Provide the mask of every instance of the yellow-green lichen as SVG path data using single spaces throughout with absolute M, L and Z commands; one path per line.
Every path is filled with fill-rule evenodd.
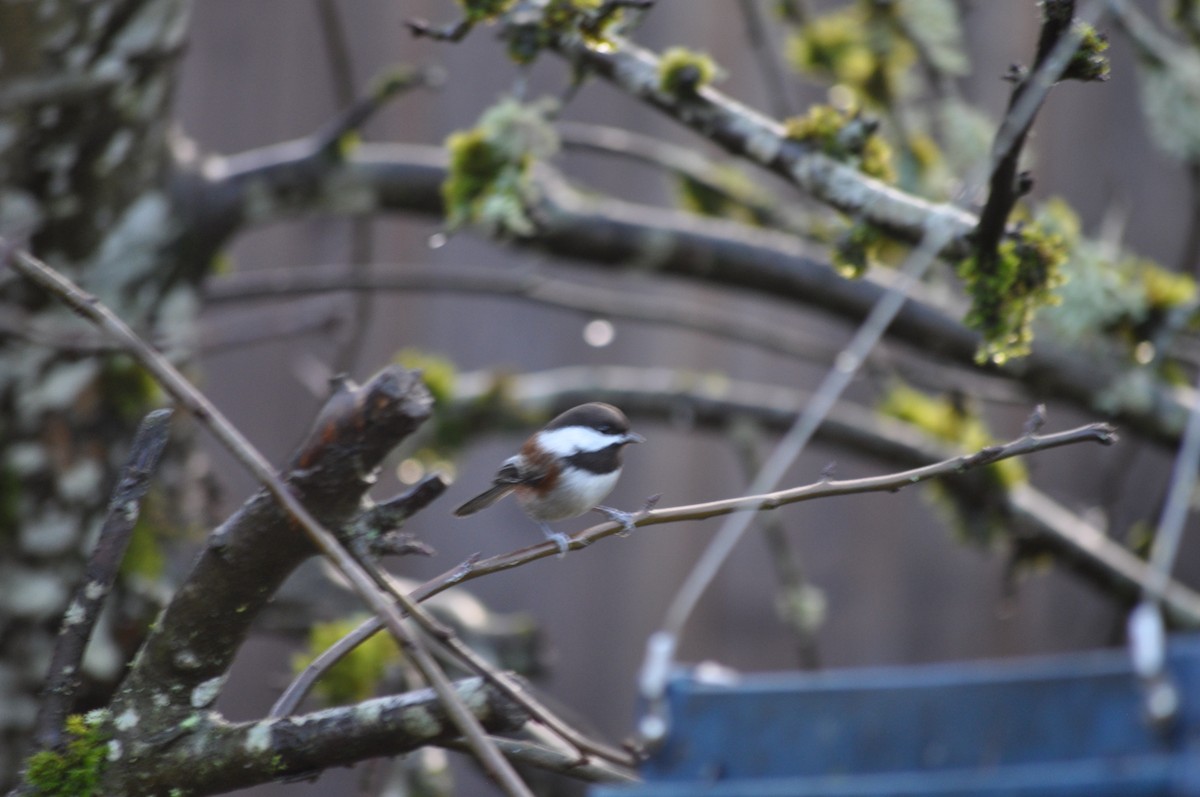
M 784 120 L 785 135 L 790 139 L 811 144 L 830 157 L 853 165 L 865 174 L 885 182 L 893 182 L 896 177 L 890 146 L 877 133 L 877 122 L 858 113 L 819 104 L 811 107 L 806 114 Z
M 372 696 L 388 669 L 400 661 L 401 655 L 396 643 L 388 633 L 378 633 L 359 645 L 326 672 L 316 685 L 315 693 L 330 705 L 340 705 L 360 701 Z M 363 614 L 314 625 L 309 634 L 309 650 L 293 655 L 292 666 L 296 672 L 303 670 L 320 654 L 354 629 L 366 618 Z
M 600 49 L 611 46 L 611 30 L 622 19 L 622 11 L 617 5 L 607 5 L 600 0 L 545 0 L 540 9 L 540 15 L 522 14 L 519 19 L 513 19 L 506 32 L 508 55 L 519 64 L 528 64 L 535 60 L 540 53 L 557 38 L 568 36 L 578 36 L 589 47 Z M 576 73 L 576 79 L 581 78 L 581 73 Z
M 163 535 L 160 531 L 169 526 L 168 512 L 162 505 L 163 499 L 160 491 L 151 491 L 142 501 L 138 510 L 138 519 L 133 528 L 125 554 L 121 561 L 120 572 L 123 579 L 135 578 L 152 583 L 161 578 L 165 569 L 165 556 L 163 550 Z
M 887 107 L 897 97 L 903 76 L 916 60 L 916 51 L 912 43 L 900 35 L 891 3 L 861 2 L 852 7 L 813 17 L 788 40 L 787 56 L 793 67 L 802 73 L 827 79 L 852 90 L 859 101 L 868 103 L 873 107 Z
M 558 138 L 547 117 L 556 108 L 552 102 L 525 104 L 506 97 L 486 111 L 475 128 L 450 134 L 446 142 L 450 162 L 447 177 L 442 186 L 442 195 L 449 229 L 453 230 L 469 223 L 481 224 L 498 234 L 529 235 L 535 230 L 527 209 L 535 197 L 529 178 L 530 167 L 536 159 L 550 156 L 557 150 Z
M 1110 63 L 1106 52 L 1109 45 L 1107 38 L 1091 25 L 1077 20 L 1074 24 L 1075 31 L 1081 36 L 1080 44 L 1070 60 L 1063 74 L 1063 78 L 1085 81 L 1102 81 L 1108 79 L 1110 72 Z
M 1063 282 L 1061 267 L 1067 260 L 1069 249 L 1063 237 L 1047 230 L 1037 223 L 1029 223 L 1022 226 L 1017 236 L 1004 239 L 999 245 L 990 269 L 981 268 L 978 255 L 971 255 L 959 263 L 957 270 L 971 298 L 972 304 L 964 323 L 982 334 L 983 340 L 976 356 L 978 361 L 999 363 L 1029 354 L 1033 336 L 1032 323 L 1037 309 L 1059 302 L 1053 291 Z
M 1197 296 L 1197 285 L 1195 279 L 1189 275 L 1168 270 L 1150 260 L 1138 259 L 1134 268 L 1138 279 L 1144 291 L 1147 306 L 1152 311 L 1162 312 L 1177 307 L 1193 303 Z
M 701 180 L 695 179 L 688 175 L 680 175 L 677 181 L 678 203 L 682 209 L 699 215 L 732 219 L 748 224 L 761 224 L 760 216 L 752 206 L 764 202 L 763 197 L 751 179 L 742 171 L 733 167 L 719 166 Z
M 659 87 L 662 91 L 676 96 L 691 94 L 708 85 L 717 77 L 719 70 L 713 59 L 706 54 L 679 47 L 672 47 L 665 51 L 660 60 L 658 68 Z
M 457 370 L 453 362 L 445 357 L 429 353 L 415 347 L 404 347 L 393 358 L 394 362 L 407 368 L 421 371 L 422 380 L 433 398 L 435 407 L 445 406 L 454 398 Z
M 99 375 L 98 391 L 101 398 L 118 417 L 131 421 L 138 421 L 153 404 L 163 399 L 161 389 L 152 377 L 129 356 L 121 354 L 105 360 Z
M 25 779 L 33 794 L 61 797 L 88 797 L 95 794 L 106 762 L 109 735 L 103 722 L 90 722 L 81 715 L 71 715 L 65 723 L 65 743 L 60 750 L 46 750 L 35 753 L 27 761 Z
M 514 0 L 457 0 L 462 8 L 465 20 L 471 23 L 488 22 L 493 21 L 513 5 Z
M 848 227 L 836 240 L 832 250 L 832 263 L 839 273 L 848 278 L 858 278 L 877 260 L 879 247 L 885 238 L 877 227 L 865 222 L 858 222 Z

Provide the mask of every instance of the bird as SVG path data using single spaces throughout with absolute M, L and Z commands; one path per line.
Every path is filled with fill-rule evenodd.
M 469 516 L 490 506 L 511 493 L 524 511 L 558 547 L 561 558 L 569 548 L 568 536 L 552 529 L 548 523 L 573 518 L 595 510 L 620 523 L 629 531 L 633 528 L 634 514 L 599 505 L 613 489 L 621 473 L 623 448 L 628 444 L 644 442 L 644 436 L 631 431 L 628 419 L 618 408 L 606 403 L 594 402 L 579 405 L 560 414 L 526 440 L 518 453 L 504 461 L 488 489 L 459 506 L 453 513 L 457 517 Z

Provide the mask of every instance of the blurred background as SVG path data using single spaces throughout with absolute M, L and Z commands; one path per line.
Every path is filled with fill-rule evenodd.
M 1091 587 L 1055 568 L 1025 569 L 1014 584 L 1004 549 L 964 544 L 920 489 L 799 504 L 774 512 L 824 615 L 807 654 L 777 609 L 778 591 L 768 549 L 757 529 L 745 538 L 697 609 L 678 652 L 682 661 L 713 660 L 740 670 L 870 666 L 1032 655 L 1109 646 L 1120 639 L 1124 613 Z M 601 318 L 507 298 L 447 292 L 335 294 L 256 303 L 216 302 L 201 316 L 207 326 L 230 329 L 245 324 L 309 327 L 281 339 L 207 349 L 197 369 L 208 394 L 272 461 L 282 462 L 305 433 L 324 397 L 326 376 L 343 369 L 360 382 L 408 349 L 446 358 L 461 372 L 532 373 L 573 366 L 663 368 L 702 378 L 812 390 L 829 365 L 817 358 L 803 362 L 680 329 Z M 343 70 L 360 89 L 396 63 L 444 68 L 442 88 L 410 92 L 387 105 L 363 130 L 363 140 L 439 144 L 453 131 L 473 126 L 483 110 L 517 88 L 528 98 L 564 95 L 570 82 L 563 61 L 545 55 L 527 71 L 514 66 L 490 28 L 480 25 L 458 44 L 415 39 L 404 26 L 409 18 L 452 21 L 458 6 L 430 0 L 208 0 L 196 4 L 175 112 L 180 128 L 203 153 L 231 154 L 312 133 L 346 104 L 330 54 L 330 7 L 344 35 Z M 547 669 L 537 685 L 612 739 L 630 734 L 635 716 L 635 681 L 647 636 L 660 625 L 672 596 L 720 523 L 712 520 L 653 527 L 570 554 L 475 581 L 468 586 L 493 612 L 527 614 L 539 627 Z M 1037 201 L 1059 195 L 1075 208 L 1088 235 L 1115 231 L 1129 249 L 1167 265 L 1179 262 L 1190 223 L 1189 174 L 1154 146 L 1138 108 L 1138 84 L 1129 42 L 1113 35 L 1109 82 L 1061 85 L 1049 96 L 1028 145 Z M 617 275 L 515 249 L 464 230 L 437 247 L 444 223 L 434 218 L 375 216 L 367 223 L 331 218 L 300 219 L 243 234 L 228 254 L 235 272 L 345 263 L 357 253 L 399 268 L 458 266 L 543 272 L 638 295 L 679 297 L 724 311 L 757 316 L 840 346 L 854 330 L 838 320 L 758 297 L 647 278 L 634 264 Z M 648 442 L 627 451 L 625 472 L 608 504 L 634 510 L 652 493 L 669 506 L 736 496 L 751 478 L 731 433 L 697 432 L 682 411 L 670 421 L 632 418 Z M 405 527 L 437 550 L 435 557 L 395 560 L 394 571 L 418 581 L 442 572 L 476 552 L 492 555 L 537 542 L 541 535 L 510 500 L 468 520 L 452 518 L 449 510 L 482 488 L 530 430 L 476 439 L 450 462 L 455 481 L 446 494 Z M 1113 448 L 1066 448 L 1027 458 L 1032 481 L 1074 511 L 1102 516 L 1115 533 L 1154 513 L 1171 461 L 1161 449 L 1130 439 Z M 655 52 L 679 44 L 710 53 L 725 72 L 718 89 L 768 114 L 771 105 L 738 2 L 659 2 L 636 30 L 635 40 Z M 1029 63 L 1036 45 L 1040 11 L 1033 0 L 958 3 L 970 65 L 955 84 L 965 100 L 995 122 L 1003 115 L 1012 87 L 1001 79 L 1011 63 Z M 589 80 L 562 109 L 562 120 L 622 127 L 724 159 L 700 138 L 600 80 Z M 249 644 L 219 707 L 232 719 L 259 717 L 287 681 L 297 641 L 266 631 Z M 677 195 L 670 180 L 646 166 L 567 148 L 552 161 L 578 186 L 645 204 L 673 206 Z M 790 470 L 785 486 L 817 481 L 832 466 L 837 479 L 873 475 L 896 469 L 880 461 L 814 443 Z M 1017 437 L 1039 397 L 1012 392 L 977 396 L 997 438 Z M 214 445 L 207 446 L 223 516 L 255 489 L 251 479 Z M 284 596 L 323 590 L 317 609 L 329 619 L 354 604 L 313 565 L 298 574 Z M 260 787 L 253 794 L 347 794 L 364 775 L 328 772 L 314 784 Z M 828 86 L 789 72 L 787 90 L 799 109 L 827 100 Z M 846 400 L 873 406 L 887 379 L 874 372 L 858 378 Z M 1101 419 L 1050 404 L 1048 431 Z M 399 491 L 402 452 L 380 477 L 379 497 Z M 770 3 L 760 3 L 776 53 L 784 50 L 787 28 L 772 21 Z M 1195 543 L 1186 541 L 1178 577 L 1195 578 Z M 796 192 L 768 174 L 746 171 L 789 200 Z M 587 518 L 560 524 L 569 533 L 591 524 Z M 964 377 L 959 389 L 970 395 L 981 384 Z

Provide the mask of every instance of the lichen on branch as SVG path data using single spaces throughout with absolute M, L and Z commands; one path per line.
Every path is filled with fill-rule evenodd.
M 474 128 L 453 133 L 445 140 L 449 155 L 449 171 L 442 185 L 442 192 L 448 229 L 453 231 L 469 224 L 478 224 L 498 235 L 528 236 L 534 233 L 536 226 L 528 211 L 538 195 L 529 174 L 532 164 L 557 152 L 559 139 L 548 118 L 558 106 L 550 99 L 526 105 L 511 97 L 505 97 L 486 111 Z
M 1011 358 L 1029 355 L 1033 338 L 1032 324 L 1038 308 L 1059 302 L 1054 290 L 1063 282 L 1061 266 L 1067 261 L 1068 248 L 1062 236 L 1047 230 L 1034 221 L 1020 227 L 1015 237 L 1006 238 L 999 243 L 995 257 L 989 269 L 980 268 L 978 254 L 972 254 L 958 263 L 957 271 L 971 297 L 971 307 L 963 321 L 984 336 L 976 356 L 977 361 L 1002 364 Z

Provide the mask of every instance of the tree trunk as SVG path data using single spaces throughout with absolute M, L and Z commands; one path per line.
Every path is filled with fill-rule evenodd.
M 49 263 L 81 282 L 141 331 L 191 323 L 194 287 L 173 267 L 168 114 L 190 9 L 186 0 L 71 0 L 0 4 L 0 233 L 9 244 L 27 244 Z M 80 328 L 61 306 L 22 281 L 7 279 L 0 284 L 0 316 L 9 315 L 9 324 L 0 324 L 0 790 L 11 783 L 25 751 L 58 622 L 90 547 L 125 444 L 154 393 L 149 382 L 123 357 L 100 358 L 58 347 L 28 345 L 14 336 L 19 322 L 48 336 Z M 124 668 L 120 657 L 92 655 L 90 675 L 111 683 Z M 113 651 L 111 639 L 96 638 L 91 652 Z M 110 634 L 101 623 L 97 636 Z

